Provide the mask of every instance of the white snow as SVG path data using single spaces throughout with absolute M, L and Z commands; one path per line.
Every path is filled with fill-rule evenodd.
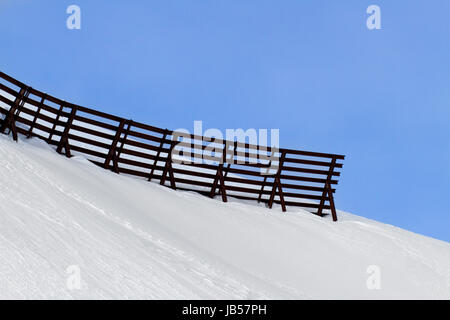
M 79 156 L 69 159 L 61 156 L 39 139 L 12 141 L 11 137 L 0 135 L 0 299 L 20 298 L 99 299 L 105 298 L 170 299 L 260 299 L 333 299 L 450 298 L 450 244 L 343 212 L 338 212 L 339 222 L 317 217 L 300 209 L 290 208 L 283 214 L 278 206 L 271 211 L 263 206 L 232 200 L 226 203 L 193 193 L 176 191 L 151 183 L 103 170 Z M 377 266 L 380 271 L 380 289 L 368 289 L 367 281 L 375 276 L 367 273 L 369 266 Z M 81 288 L 71 290 L 67 283 L 74 275 L 66 272 L 71 265 L 80 269 Z

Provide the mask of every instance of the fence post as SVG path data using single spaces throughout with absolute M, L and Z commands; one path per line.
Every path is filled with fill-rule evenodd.
M 25 90 L 26 90 L 23 96 L 18 108 L 17 107 L 17 111 L 15 115 L 14 122 L 16 118 L 19 117 L 20 114 L 24 105 L 27 100 L 31 90 L 31 87 L 27 86 Z
M 227 176 L 230 169 L 231 165 L 229 162 L 226 167 L 225 169 L 224 167 L 223 173 L 224 171 L 223 176 L 223 180 L 226 181 Z M 218 193 L 221 194 L 221 190 L 219 189 Z
M 317 215 L 321 216 L 322 218 L 323 214 L 324 213 L 322 213 L 326 198 L 327 194 L 330 205 L 334 221 L 337 221 L 337 217 L 336 212 L 334 205 L 334 201 L 331 186 L 330 180 L 331 180 L 334 169 L 336 162 L 336 157 L 333 157 L 331 162 L 330 165 L 328 174 L 324 185 L 324 189 L 322 193 L 321 199 L 317 213 Z
M 113 166 L 114 172 L 118 173 L 118 167 L 116 151 L 117 144 L 122 134 L 122 132 L 124 128 L 126 120 L 122 119 L 116 131 L 115 137 L 114 138 L 112 142 L 107 156 L 105 160 L 104 167 L 105 169 L 109 169 L 109 165 L 112 159 L 113 163 Z
M 168 132 L 167 128 L 164 132 L 162 139 L 158 148 L 156 156 L 150 173 L 148 179 L 148 181 L 151 181 L 153 177 L 154 171 L 157 165 L 157 163 L 159 160 L 160 154 L 164 144 L 165 144 L 165 140 L 167 136 Z
M 119 148 L 117 152 L 116 158 L 117 168 L 114 168 L 117 170 L 116 173 L 119 173 L 118 167 L 118 163 L 124 146 L 126 142 L 127 138 L 131 128 L 133 122 L 130 118 L 130 120 L 126 120 L 127 126 L 127 128 L 123 137 Z
M 60 117 L 64 107 L 64 102 L 60 107 L 59 109 L 51 130 L 48 139 L 47 137 L 47 142 L 50 143 L 51 143 L 53 135 L 54 135 L 56 128 L 57 124 L 58 125 Z
M 260 192 L 258 198 L 257 202 L 260 203 L 262 198 L 263 192 L 266 185 L 268 175 L 269 175 L 268 171 L 263 180 L 263 181 Z M 271 150 L 271 157 L 268 166 L 269 170 L 270 170 L 272 162 L 272 158 L 274 154 L 274 152 L 275 151 Z
M 20 112 L 21 108 L 23 107 L 26 100 L 29 94 L 30 87 L 24 87 L 20 89 L 20 90 L 18 95 L 15 100 L 13 104 L 10 108 L 0 128 L 0 132 L 5 133 L 7 127 L 12 133 L 14 142 L 18 140 L 18 137 L 15 123 L 16 117 Z M 16 111 L 19 113 L 16 115 Z
M 72 106 L 72 109 L 70 114 L 65 125 L 65 128 L 60 140 L 60 141 L 57 147 L 57 152 L 60 153 L 62 152 L 62 148 L 66 149 L 65 150 L 66 157 L 70 158 L 71 157 L 70 146 L 68 140 L 69 132 L 74 118 L 77 110 L 77 106 Z
M 226 157 L 228 153 L 228 150 L 227 145 L 225 140 L 224 142 L 226 150 L 226 152 L 224 155 L 223 162 L 224 164 L 227 163 L 227 166 L 224 168 L 223 173 L 223 178 L 224 182 L 225 182 L 231 166 L 231 163 L 234 159 L 234 149 L 233 151 L 232 160 L 231 162 L 227 162 Z M 218 194 L 222 194 L 221 190 L 219 188 Z M 234 148 L 234 144 L 233 147 Z M 226 192 L 226 189 L 225 190 Z
M 262 196 L 266 183 L 267 179 L 267 175 L 266 175 L 263 180 L 263 181 L 260 191 L 257 202 L 260 203 L 262 198 Z
M 164 170 L 160 181 L 160 185 L 164 185 L 166 179 L 166 175 L 169 174 L 171 186 L 171 188 L 175 190 L 176 188 L 175 180 L 172 165 L 172 151 L 175 145 L 175 143 L 172 139 L 170 146 L 169 152 L 167 156 Z
M 30 138 L 32 135 L 32 131 L 37 121 L 37 119 L 39 115 L 41 109 L 43 105 L 47 95 L 44 93 L 39 104 L 35 114 L 31 125 L 30 125 L 28 133 L 27 138 Z
M 223 202 L 227 202 L 226 188 L 225 185 L 225 178 L 223 172 L 223 166 L 226 161 L 227 145 L 225 142 L 224 144 L 222 156 L 222 161 L 218 166 L 217 170 L 210 193 L 210 197 L 213 199 L 216 193 L 216 189 L 220 181 L 220 192 L 222 199 Z
M 274 179 L 273 186 L 271 194 L 269 201 L 269 208 L 272 208 L 273 203 L 276 192 L 277 187 L 278 188 L 280 201 L 281 203 L 283 213 L 284 212 L 286 212 L 286 208 L 282 188 L 280 177 L 286 153 L 287 152 L 283 151 L 281 153 L 281 158 L 279 161 L 279 165 L 277 173 Z
M 327 191 L 328 189 L 328 194 L 330 206 L 332 214 L 333 221 L 337 221 L 337 214 L 334 201 L 334 198 L 331 186 L 329 182 L 327 184 L 328 186 Z

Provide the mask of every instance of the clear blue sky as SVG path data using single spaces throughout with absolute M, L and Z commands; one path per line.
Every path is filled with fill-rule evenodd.
M 191 129 L 195 120 L 202 120 L 206 128 L 280 128 L 280 145 L 284 147 L 347 154 L 346 160 L 336 199 L 338 208 L 450 242 L 450 0 L 417 1 L 311 0 L 280 1 L 250 0 L 142 1 L 83 0 L 63 1 L 0 0 L 0 69 L 24 82 L 66 100 L 162 127 Z M 80 5 L 82 12 L 82 30 L 66 29 L 66 7 L 71 4 Z M 366 25 L 366 8 L 373 3 L 381 7 L 382 30 L 367 30 Z

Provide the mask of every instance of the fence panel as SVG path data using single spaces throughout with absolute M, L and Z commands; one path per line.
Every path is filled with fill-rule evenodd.
M 229 197 L 264 203 L 270 208 L 275 204 L 280 204 L 284 212 L 288 206 L 301 207 L 320 216 L 331 212 L 333 220 L 337 220 L 334 196 L 345 156 L 341 155 L 259 146 L 253 144 L 179 133 L 126 119 L 96 110 L 72 104 L 32 88 L 0 71 L 0 132 L 13 134 L 13 138 L 17 141 L 17 133 L 30 137 L 39 137 L 55 147 L 58 152 L 70 157 L 74 154 L 81 154 L 100 167 L 119 173 L 147 179 L 175 189 L 198 192 L 209 197 L 220 196 L 225 203 Z

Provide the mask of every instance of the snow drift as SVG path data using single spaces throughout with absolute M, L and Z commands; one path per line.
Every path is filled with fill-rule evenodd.
M 45 142 L 35 139 L 12 142 L 10 137 L 0 135 L 0 298 L 26 298 L 95 299 L 99 298 L 176 299 L 294 299 L 401 298 L 450 299 L 450 244 L 339 211 L 340 221 L 334 224 L 330 218 L 320 218 L 300 209 L 289 208 L 289 213 L 282 213 L 280 207 L 273 210 L 240 201 L 225 203 L 193 193 L 176 191 L 155 184 L 106 171 L 78 156 L 68 159 L 55 153 Z M 80 269 L 81 288 L 74 289 L 67 285 L 72 265 Z M 367 282 L 373 280 L 372 265 L 379 271 L 379 289 L 369 289 Z

